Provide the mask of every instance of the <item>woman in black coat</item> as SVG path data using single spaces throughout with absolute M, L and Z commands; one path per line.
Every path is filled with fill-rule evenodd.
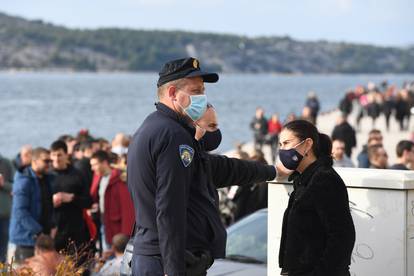
M 319 133 L 315 126 L 306 121 L 298 120 L 286 124 L 280 135 L 280 147 L 279 156 L 282 163 L 285 167 L 293 172 L 290 177 L 294 185 L 294 190 L 290 196 L 289 202 L 283 218 L 282 235 L 279 256 L 279 264 L 282 269 L 281 275 L 298 276 L 338 276 L 349 275 L 349 267 L 351 260 L 351 256 L 355 240 L 355 230 L 349 207 L 348 195 L 344 182 L 332 167 L 331 149 L 332 145 L 328 136 Z

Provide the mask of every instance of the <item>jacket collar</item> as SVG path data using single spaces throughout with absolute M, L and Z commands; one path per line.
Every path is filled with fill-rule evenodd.
M 39 182 L 39 178 L 34 171 L 31 166 L 27 166 L 22 172 L 16 172 L 18 173 L 22 176 L 20 177 L 25 177 L 30 178 L 37 183 Z M 50 176 L 49 174 L 44 174 L 43 177 L 47 182 L 49 182 Z
M 188 119 L 185 117 L 177 113 L 173 110 L 164 104 L 159 102 L 155 104 L 156 106 L 157 111 L 177 122 L 181 125 L 194 136 L 195 134 L 195 128 L 189 124 Z
M 35 179 L 39 178 L 38 177 L 30 165 L 29 167 L 26 167 L 28 168 L 24 171 L 26 175 Z
M 293 180 L 294 184 L 299 185 L 303 184 L 307 185 L 307 183 L 310 179 L 316 170 L 318 168 L 322 165 L 317 159 L 316 161 L 309 165 L 303 172 L 304 173 L 300 173 L 296 171 L 289 177 L 289 180 Z
M 21 171 L 17 171 L 16 173 L 18 173 L 20 177 L 26 177 L 36 179 L 38 178 L 36 174 L 30 165 L 26 167 Z
M 108 185 L 109 186 L 114 184 L 120 180 L 121 171 L 117 169 L 112 168 L 111 171 L 111 172 Z
M 99 185 L 101 180 L 103 176 L 95 173 L 93 175 L 92 183 L 90 189 L 90 193 L 94 200 L 97 200 L 98 194 Z M 117 169 L 112 168 L 109 178 L 108 187 L 113 185 L 119 181 L 123 181 L 120 179 L 121 171 Z

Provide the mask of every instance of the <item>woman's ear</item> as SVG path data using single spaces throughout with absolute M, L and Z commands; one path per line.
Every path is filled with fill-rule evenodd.
M 312 150 L 313 144 L 313 140 L 311 138 L 307 138 L 305 142 L 306 147 L 305 150 L 305 156 L 308 156 L 308 153 Z

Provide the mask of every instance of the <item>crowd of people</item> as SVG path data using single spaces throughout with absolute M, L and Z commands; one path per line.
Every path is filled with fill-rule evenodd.
M 370 81 L 366 86 L 359 85 L 354 89 L 347 92 L 341 100 L 339 104 L 339 109 L 343 114 L 348 115 L 354 110 L 357 114 L 355 123 L 358 130 L 360 127 L 360 123 L 363 117 L 369 117 L 372 121 L 372 128 L 375 128 L 377 119 L 383 114 L 385 119 L 386 129 L 390 131 L 390 119 L 393 114 L 397 122 L 398 122 L 400 130 L 408 130 L 411 114 L 411 110 L 414 105 L 414 84 L 405 82 L 400 90 L 396 85 L 389 85 L 387 81 L 384 81 L 378 85 Z
M 381 130 L 376 128 L 376 121 L 382 114 L 385 121 L 385 128 L 386 132 L 390 132 L 390 117 L 394 115 L 400 131 L 409 131 L 409 125 L 411 114 L 411 110 L 414 104 L 414 83 L 404 83 L 400 90 L 394 85 L 389 86 L 387 82 L 383 81 L 379 86 L 371 82 L 366 86 L 358 86 L 352 91 L 348 91 L 341 100 L 338 107 L 342 114 L 338 119 L 331 136 L 333 143 L 333 154 L 335 161 L 334 166 L 343 167 L 373 168 L 382 169 L 404 169 L 402 170 L 414 169 L 414 157 L 411 151 L 413 145 L 413 141 L 409 139 L 402 139 L 394 146 L 397 159 L 395 164 L 389 164 L 387 151 L 384 146 L 384 134 Z M 357 165 L 351 161 L 352 149 L 357 146 L 356 132 L 359 131 L 361 119 L 365 116 L 369 116 L 372 120 L 372 128 L 368 134 L 367 140 L 363 146 L 361 151 L 357 154 Z M 356 118 L 355 127 L 352 126 L 348 118 L 355 107 Z
M 414 169 L 414 141 L 405 139 L 399 141 L 395 147 L 395 151 L 397 158 L 396 163 L 390 165 L 388 161 L 388 155 L 383 143 L 384 138 L 382 132 L 377 129 L 372 129 L 369 133 L 367 142 L 363 146 L 362 150 L 357 154 L 357 166 L 352 162 L 350 153 L 347 153 L 347 148 L 351 148 L 354 146 L 345 140 L 349 133 L 342 132 L 343 135 L 333 132 L 337 135 L 333 137 L 333 149 L 332 154 L 334 158 L 334 166 L 339 167 L 351 167 L 366 168 L 385 169 L 406 170 L 410 170 Z M 354 138 L 353 141 L 357 141 Z
M 67 256 L 72 259 L 72 266 L 82 270 L 83 275 L 114 275 L 109 272 L 119 271 L 121 258 L 132 231 L 135 220 L 133 204 L 126 183 L 127 151 L 130 139 L 127 135 L 120 133 L 110 142 L 105 139 L 96 139 L 89 134 L 88 130 L 82 129 L 76 136 L 62 135 L 47 148 L 24 145 L 15 158 L 11 161 L 4 157 L 0 157 L 0 227 L 0 263 L 5 263 L 9 241 L 16 246 L 13 256 L 14 268 L 21 271 L 30 269 L 39 275 L 53 275 L 60 269 L 71 269 L 63 267 Z
M 276 161 L 277 151 L 279 140 L 278 138 L 284 124 L 297 119 L 303 119 L 308 121 L 316 125 L 317 119 L 320 109 L 320 103 L 315 92 L 311 91 L 309 93 L 302 111 L 302 115 L 297 117 L 295 113 L 289 113 L 285 121 L 281 121 L 277 113 L 272 114 L 269 120 L 265 117 L 265 110 L 261 107 L 257 107 L 255 115 L 250 123 L 250 127 L 254 134 L 254 143 L 256 151 L 261 151 L 264 144 L 265 145 L 270 145 L 271 149 L 272 157 L 272 162 L 275 163 Z
M 383 146 L 383 133 L 375 127 L 379 117 L 383 116 L 387 132 L 390 132 L 390 122 L 393 115 L 398 123 L 400 131 L 408 131 L 411 114 L 411 110 L 414 105 L 414 83 L 404 83 L 400 89 L 395 85 L 390 85 L 385 81 L 377 85 L 371 82 L 365 86 L 359 85 L 355 89 L 347 91 L 338 104 L 339 115 L 331 135 L 333 146 L 334 166 L 342 167 L 377 168 L 414 168 L 408 159 L 406 151 L 409 149 L 410 140 L 402 140 L 394 147 L 398 160 L 398 164 L 388 165 L 388 156 Z M 278 138 L 284 124 L 296 119 L 304 119 L 316 125 L 320 108 L 320 104 L 315 92 L 310 92 L 303 108 L 302 116 L 298 116 L 293 113 L 288 114 L 284 122 L 280 120 L 278 114 L 273 114 L 271 119 L 267 120 L 263 108 L 257 107 L 255 115 L 250 124 L 253 134 L 255 150 L 261 154 L 263 145 L 270 145 L 272 162 L 276 162 L 278 143 Z M 369 117 L 372 121 L 372 129 L 369 133 L 368 138 L 358 155 L 356 165 L 352 160 L 351 155 L 357 144 L 356 134 L 360 129 L 362 117 Z M 349 121 L 352 111 L 355 115 L 355 125 Z M 402 162 L 406 165 L 401 166 Z

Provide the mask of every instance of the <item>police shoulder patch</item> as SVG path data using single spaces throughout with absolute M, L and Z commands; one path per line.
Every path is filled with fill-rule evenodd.
M 188 167 L 191 163 L 193 159 L 194 155 L 194 149 L 191 147 L 187 145 L 179 145 L 179 152 L 182 163 L 183 163 L 184 167 Z

